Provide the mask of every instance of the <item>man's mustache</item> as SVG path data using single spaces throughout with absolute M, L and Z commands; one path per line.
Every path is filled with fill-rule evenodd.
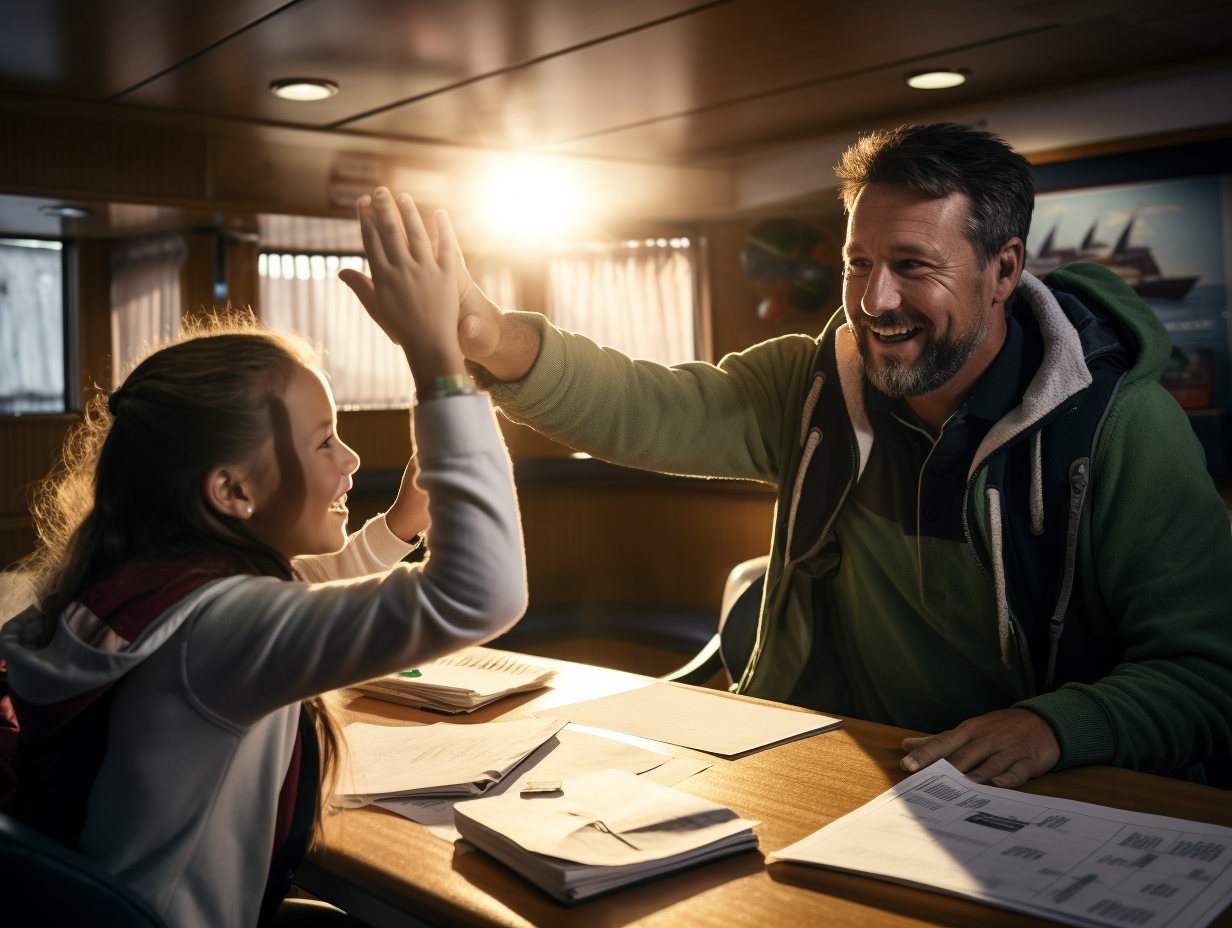
M 855 315 L 858 327 L 867 328 L 875 324 L 880 328 L 919 328 L 929 331 L 929 326 L 928 320 L 910 315 L 901 311 L 888 311 L 875 316 L 870 315 L 862 310 Z

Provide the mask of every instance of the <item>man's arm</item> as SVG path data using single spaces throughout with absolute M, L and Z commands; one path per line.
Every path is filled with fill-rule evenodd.
M 1124 656 L 1110 674 L 1090 684 L 1072 683 L 1023 703 L 1051 723 L 1061 745 L 1061 768 L 1090 764 L 1110 764 L 1169 776 L 1211 757 L 1232 754 L 1232 540 L 1225 508 L 1205 470 L 1204 454 L 1181 408 L 1156 382 L 1139 382 L 1128 387 L 1106 422 L 1094 466 L 1093 501 L 1090 534 L 1099 593 L 1114 619 Z
M 507 415 L 571 447 L 607 461 L 670 473 L 777 481 L 780 452 L 799 431 L 799 408 L 807 391 L 807 375 L 817 347 L 806 336 L 785 336 L 725 358 L 718 366 L 694 362 L 670 367 L 647 361 L 635 361 L 611 349 L 601 348 L 582 336 L 556 329 L 538 314 L 502 312 L 476 288 L 466 294 L 459 326 L 459 341 L 472 373 Z

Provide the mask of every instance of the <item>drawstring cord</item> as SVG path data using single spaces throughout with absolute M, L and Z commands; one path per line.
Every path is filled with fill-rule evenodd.
M 1035 432 L 1031 439 L 1030 472 L 1030 527 L 1033 534 L 1040 537 L 1044 531 L 1044 508 L 1042 478 L 1042 429 Z

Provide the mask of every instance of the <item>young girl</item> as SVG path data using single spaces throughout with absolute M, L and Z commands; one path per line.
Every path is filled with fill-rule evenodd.
M 525 607 L 524 564 L 510 466 L 486 399 L 470 388 L 457 344 L 457 248 L 446 215 L 438 212 L 439 260 L 410 198 L 380 189 L 360 203 L 360 220 L 373 278 L 363 278 L 368 312 L 405 351 L 420 398 L 414 422 L 420 482 L 430 501 L 433 552 L 424 566 L 398 564 L 429 519 L 409 478 L 391 511 L 347 538 L 345 498 L 360 459 L 337 437 L 335 408 L 326 382 L 294 340 L 255 329 L 196 337 L 156 352 L 139 365 L 110 400 L 110 413 L 89 417 L 61 484 L 61 502 L 72 502 L 73 480 L 93 479 L 92 509 L 58 515 L 68 541 L 57 550 L 50 524 L 40 602 L 0 629 L 0 656 L 7 664 L 8 694 L 21 732 L 0 740 L 0 807 L 87 854 L 152 903 L 173 928 L 251 928 L 271 913 L 302 850 L 308 823 L 330 799 L 338 736 L 316 695 L 424 662 L 502 633 Z M 313 725 L 300 728 L 301 703 L 311 700 Z M 317 797 L 316 756 L 324 759 Z M 268 873 L 275 888 L 263 906 Z

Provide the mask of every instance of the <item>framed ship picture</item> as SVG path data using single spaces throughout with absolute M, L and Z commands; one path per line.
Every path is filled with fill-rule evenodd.
M 1027 269 L 1039 277 L 1075 260 L 1101 263 L 1122 277 L 1157 314 L 1170 335 L 1174 349 L 1161 382 L 1185 409 L 1192 411 L 1210 409 L 1232 410 L 1232 369 L 1229 364 L 1228 292 L 1225 273 L 1226 233 L 1224 220 L 1227 180 L 1214 176 L 1041 194 L 1037 196 L 1033 225 L 1027 243 Z

